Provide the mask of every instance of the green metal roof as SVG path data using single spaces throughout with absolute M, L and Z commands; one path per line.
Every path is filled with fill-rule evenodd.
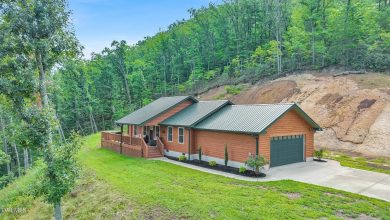
M 160 123 L 160 124 L 165 125 L 182 126 L 186 127 L 190 127 L 199 122 L 211 114 L 217 111 L 221 108 L 226 105 L 231 104 L 231 102 L 227 100 L 221 100 L 217 101 L 200 101 L 190 106 L 174 115 Z
M 140 125 L 156 117 L 175 106 L 187 100 L 191 100 L 196 103 L 197 102 L 198 102 L 196 99 L 191 96 L 174 96 L 172 97 L 162 97 L 143 107 L 120 119 L 115 122 L 118 124 L 127 124 Z
M 195 129 L 208 130 L 214 130 L 232 132 L 256 134 L 263 132 L 285 113 L 294 108 L 298 114 L 302 117 L 314 128 L 318 130 L 321 130 L 320 126 L 316 123 L 295 103 L 281 103 L 279 104 L 269 104 L 247 105 L 228 105 L 195 126 Z

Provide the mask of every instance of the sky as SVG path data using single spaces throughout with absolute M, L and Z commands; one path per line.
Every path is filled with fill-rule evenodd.
M 190 17 L 187 10 L 191 8 L 199 8 L 203 6 L 207 6 L 210 0 L 69 0 L 69 7 L 73 14 L 72 19 L 77 38 L 85 48 L 84 50 L 85 58 L 90 58 L 91 52 L 101 52 L 105 47 L 109 47 L 113 40 L 125 40 L 130 44 L 134 44 L 141 40 L 146 36 L 152 36 L 161 30 L 166 30 L 169 25 L 177 20 L 186 19 Z

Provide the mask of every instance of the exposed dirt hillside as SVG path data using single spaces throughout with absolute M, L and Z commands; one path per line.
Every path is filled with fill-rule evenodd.
M 324 131 L 315 133 L 315 143 L 316 147 L 362 154 L 368 156 L 386 156 L 390 157 L 390 76 L 382 74 L 373 73 L 354 75 L 347 75 L 334 77 L 332 74 L 318 73 L 304 73 L 306 74 L 292 75 L 268 82 L 251 85 L 242 85 L 242 91 L 237 95 L 231 95 L 227 94 L 224 87 L 218 87 L 200 95 L 201 99 L 208 100 L 218 98 L 227 98 L 238 104 L 268 103 L 287 102 L 296 102 L 300 104 L 302 108 L 324 128 Z

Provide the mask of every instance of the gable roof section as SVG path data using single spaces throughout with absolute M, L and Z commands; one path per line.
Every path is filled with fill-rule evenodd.
M 196 99 L 191 96 L 175 96 L 171 97 L 161 97 L 149 104 L 139 109 L 120 119 L 115 122 L 118 124 L 123 124 L 140 125 L 156 117 L 170 109 L 183 102 L 187 100 L 190 100 L 194 102 L 198 102 Z
M 220 100 L 218 101 L 200 101 L 188 107 L 176 114 L 172 116 L 160 123 L 162 125 L 182 126 L 186 127 L 190 127 L 194 125 L 204 119 L 208 116 L 214 113 L 223 107 L 227 105 L 232 104 L 230 101 L 226 100 Z
M 278 104 L 270 104 L 248 105 L 230 105 L 223 108 L 217 112 L 195 126 L 195 129 L 206 130 L 214 130 L 232 132 L 255 134 L 259 134 L 264 131 L 287 112 L 292 109 L 295 109 L 298 114 L 314 128 L 317 130 L 321 130 L 320 126 L 316 123 L 295 103 L 282 103 Z

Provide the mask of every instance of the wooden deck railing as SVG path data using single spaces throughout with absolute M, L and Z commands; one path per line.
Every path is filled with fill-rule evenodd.
M 131 137 L 127 135 L 123 135 L 122 139 L 123 141 L 123 143 L 127 144 L 131 144 L 131 139 L 130 141 Z
M 102 134 L 102 138 L 105 140 L 110 140 L 120 142 L 121 140 L 120 134 L 115 133 L 106 131 L 103 131 Z
M 102 135 L 101 146 L 122 153 L 133 156 L 151 157 L 156 156 L 156 151 L 155 153 L 156 146 L 149 146 L 143 138 L 139 137 L 124 135 L 123 134 L 121 138 L 121 134 L 117 132 L 104 131 L 100 134 Z M 156 143 L 158 151 L 164 156 L 164 149 L 165 147 L 163 143 L 160 138 L 157 138 Z M 136 152 L 138 148 L 138 153 Z M 121 142 L 122 139 L 122 144 Z
M 120 133 L 116 133 L 107 131 L 103 131 L 102 134 L 102 139 L 108 141 L 112 141 L 121 142 L 121 137 Z M 141 138 L 136 137 L 132 137 L 128 135 L 123 135 L 122 138 L 122 142 L 125 144 L 132 145 L 136 145 L 141 146 L 141 142 L 140 140 Z
M 131 139 L 132 143 L 132 145 L 134 145 L 141 146 L 142 144 L 142 140 L 144 139 L 137 137 L 132 137 L 132 141 Z
M 119 141 L 121 141 L 121 137 L 120 133 L 116 132 L 104 131 L 101 134 L 101 147 L 104 148 L 112 150 L 116 152 L 121 153 L 128 156 L 137 157 L 142 157 L 142 148 L 140 140 L 142 140 L 139 138 L 131 137 L 127 135 L 122 135 L 122 143 Z M 140 143 L 136 146 L 133 141 L 133 143 L 130 143 L 135 139 L 136 144 L 138 142 Z

